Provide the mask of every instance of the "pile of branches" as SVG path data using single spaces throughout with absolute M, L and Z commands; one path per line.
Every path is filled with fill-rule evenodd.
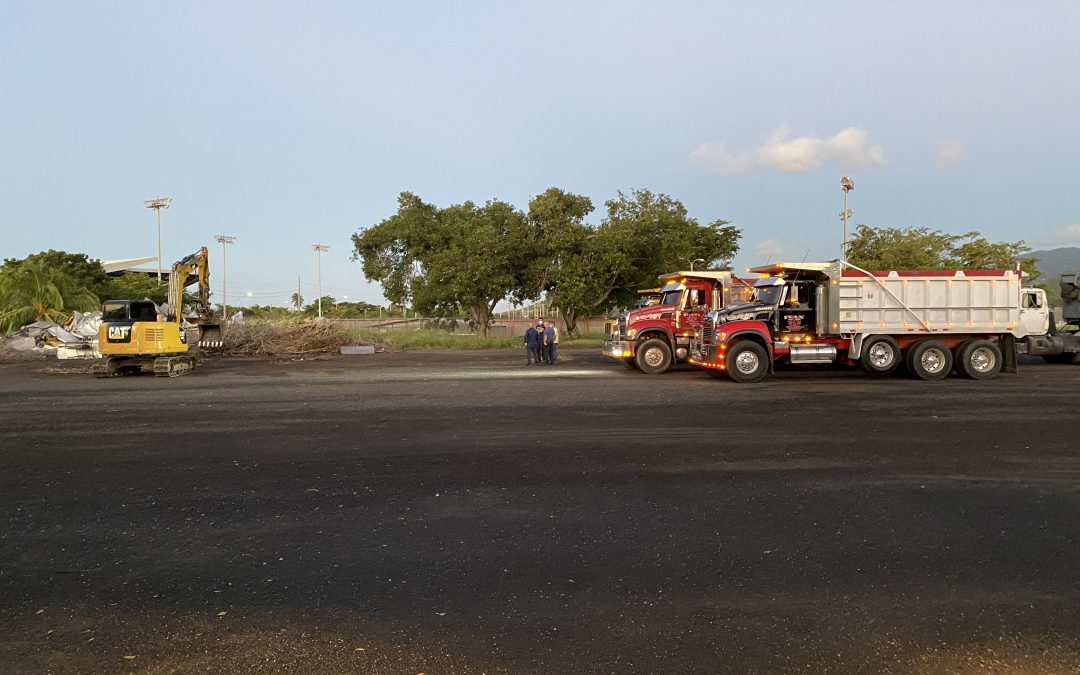
M 218 353 L 230 356 L 260 356 L 278 360 L 299 359 L 340 352 L 340 347 L 365 343 L 352 337 L 328 322 L 307 320 L 303 322 L 264 322 L 241 325 L 229 325 L 224 327 L 223 346 Z

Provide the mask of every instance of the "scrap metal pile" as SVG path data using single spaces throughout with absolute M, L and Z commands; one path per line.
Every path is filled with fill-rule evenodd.
M 0 360 L 5 361 L 27 360 L 41 358 L 56 358 L 65 359 L 98 357 L 97 346 L 97 333 L 101 320 L 101 312 L 86 313 L 74 312 L 62 326 L 52 321 L 40 321 L 25 326 L 5 337 L 0 338 Z
M 279 360 L 300 359 L 339 352 L 344 347 L 358 344 L 357 340 L 328 322 L 322 321 L 307 321 L 303 322 L 251 323 L 228 326 L 224 336 L 224 344 L 219 353 L 231 356 L 259 356 Z

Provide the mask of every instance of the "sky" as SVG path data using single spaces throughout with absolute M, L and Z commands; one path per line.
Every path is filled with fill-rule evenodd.
M 161 217 L 162 257 L 167 265 L 206 244 L 210 249 L 215 300 L 221 301 L 222 249 L 212 234 L 236 236 L 226 252 L 229 303 L 285 305 L 298 286 L 309 301 L 318 295 L 316 242 L 330 247 L 321 257 L 322 291 L 340 300 L 385 303 L 380 286 L 365 282 L 350 236 L 394 214 L 399 192 L 410 191 L 437 205 L 501 198 L 525 210 L 529 198 L 553 186 L 589 196 L 597 207 L 589 221 L 600 223 L 604 201 L 637 187 L 670 194 L 702 223 L 724 218 L 744 231 L 736 268 L 780 260 L 823 260 L 838 257 L 842 240 L 840 176 L 852 176 L 851 222 L 881 227 L 927 227 L 957 234 L 977 229 L 991 240 L 1026 241 L 1033 249 L 1080 245 L 1080 2 L 932 2 L 486 2 L 61 2 L 6 3 L 0 22 L 0 258 L 17 258 L 52 248 L 108 260 L 156 255 L 156 223 L 143 201 L 162 195 L 174 200 Z

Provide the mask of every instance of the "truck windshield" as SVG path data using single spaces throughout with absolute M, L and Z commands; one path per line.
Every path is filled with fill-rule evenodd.
M 778 286 L 765 286 L 755 288 L 754 299 L 756 303 L 768 305 L 774 305 L 778 303 L 784 286 L 776 285 Z
M 660 304 L 667 305 L 680 305 L 683 289 L 679 289 L 677 290 L 668 291 L 663 294 Z

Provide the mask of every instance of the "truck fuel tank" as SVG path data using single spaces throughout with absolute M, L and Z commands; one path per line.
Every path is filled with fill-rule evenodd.
M 822 364 L 835 362 L 837 355 L 837 351 L 835 345 L 825 344 L 814 344 L 794 345 L 790 346 L 789 358 L 791 363 L 796 364 Z

